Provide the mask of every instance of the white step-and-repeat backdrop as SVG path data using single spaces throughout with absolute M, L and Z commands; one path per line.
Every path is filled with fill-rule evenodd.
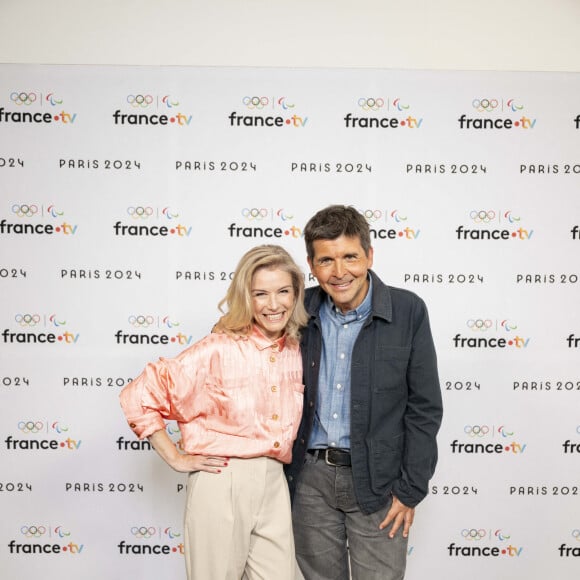
M 186 478 L 169 470 L 145 442 L 136 441 L 118 408 L 118 391 L 152 359 L 175 354 L 210 331 L 235 264 L 245 250 L 260 243 L 281 243 L 297 258 L 308 276 L 301 228 L 316 210 L 333 202 L 355 205 L 370 222 L 375 250 L 375 269 L 387 283 L 414 290 L 428 302 L 439 357 L 446 416 L 440 434 L 440 462 L 428 497 L 418 508 L 409 548 L 408 579 L 576 579 L 580 568 L 580 293 L 580 78 L 579 74 L 408 71 L 49 66 L 0 66 L 0 514 L 0 566 L 3 580 L 26 578 L 102 580 L 184 578 L 182 516 Z M 169 423 L 166 430 L 178 442 L 176 425 Z

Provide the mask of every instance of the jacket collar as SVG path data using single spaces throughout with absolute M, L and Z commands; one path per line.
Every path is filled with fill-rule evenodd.
M 372 279 L 373 293 L 372 297 L 371 316 L 381 318 L 388 322 L 392 322 L 392 301 L 391 294 L 389 289 L 372 270 L 369 270 L 369 274 Z M 305 305 L 309 317 L 318 318 L 321 305 L 323 300 L 327 299 L 327 295 L 319 285 L 308 290 L 306 294 Z

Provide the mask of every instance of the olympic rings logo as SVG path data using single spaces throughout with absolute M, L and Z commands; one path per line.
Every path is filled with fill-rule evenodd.
M 21 526 L 20 532 L 25 536 L 29 538 L 32 537 L 36 537 L 36 538 L 40 537 L 46 533 L 46 527 L 42 526 Z
M 40 421 L 20 421 L 18 424 L 18 428 L 21 432 L 26 433 L 38 433 L 44 429 L 44 423 Z
M 135 219 L 146 219 L 153 215 L 153 209 L 150 207 L 145 207 L 139 206 L 135 207 L 131 207 L 127 208 L 127 213 Z
M 143 95 L 140 94 L 136 95 L 127 95 L 127 102 L 134 107 L 138 107 L 145 108 L 153 103 L 153 97 L 150 95 Z
M 28 314 L 16 314 L 15 317 L 15 321 L 21 326 L 36 326 L 40 321 L 40 316 L 36 314 L 32 315 Z
M 466 322 L 467 327 L 472 330 L 476 331 L 480 330 L 485 331 L 493 326 L 493 321 L 489 319 L 471 319 Z
M 19 217 L 31 217 L 37 213 L 38 213 L 38 208 L 36 205 L 20 204 L 16 204 L 12 206 L 11 211 Z
M 154 317 L 150 316 L 139 315 L 137 316 L 131 315 L 128 319 L 129 323 L 133 326 L 138 327 L 147 327 L 151 326 L 154 322 Z
M 489 112 L 495 109 L 499 104 L 497 99 L 489 99 L 486 98 L 482 99 L 474 99 L 472 102 L 472 106 L 479 112 Z
M 468 435 L 474 437 L 483 437 L 488 434 L 490 430 L 487 425 L 468 425 L 464 427 L 464 432 Z
M 260 208 L 244 208 L 241 213 L 246 219 L 251 220 L 260 220 L 266 218 L 270 212 L 264 208 L 258 209 Z
M 13 92 L 10 96 L 10 100 L 19 106 L 22 105 L 30 105 L 37 100 L 37 95 L 32 92 L 28 93 L 24 92 L 16 93 L 18 92 Z
M 153 527 L 140 526 L 140 527 L 131 527 L 131 533 L 134 537 L 148 539 L 152 537 L 157 534 L 157 528 Z
M 574 529 L 572 532 L 572 537 L 573 537 L 578 541 L 580 541 L 580 529 Z
M 384 99 L 380 98 L 366 98 L 362 97 L 358 99 L 358 106 L 365 110 L 369 110 L 376 111 L 384 106 Z
M 473 540 L 478 541 L 484 538 L 487 534 L 486 530 L 482 529 L 462 529 L 461 535 L 467 540 Z
M 242 99 L 243 104 L 249 109 L 262 109 L 268 105 L 269 101 L 268 97 L 260 97 L 256 96 L 250 97 L 247 96 Z
M 492 210 L 484 211 L 486 210 L 472 210 L 469 215 L 471 219 L 478 223 L 488 223 L 496 218 L 496 213 Z
M 382 218 L 383 214 L 382 210 L 377 210 L 367 209 L 361 212 L 362 214 L 368 222 L 374 222 Z

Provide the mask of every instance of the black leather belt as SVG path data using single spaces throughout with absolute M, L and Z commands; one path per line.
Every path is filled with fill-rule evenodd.
M 328 448 L 324 449 L 309 449 L 308 453 L 314 456 L 316 460 L 323 458 L 326 464 L 331 466 L 342 467 L 351 466 L 351 457 L 350 452 L 345 450 L 332 448 Z

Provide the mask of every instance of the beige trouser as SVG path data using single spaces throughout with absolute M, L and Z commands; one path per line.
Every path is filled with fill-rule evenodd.
M 250 459 L 232 459 L 219 475 L 205 472 L 194 472 L 189 475 L 185 520 L 185 555 L 188 580 L 295 580 L 295 560 L 289 494 L 281 463 L 273 459 L 261 457 Z

